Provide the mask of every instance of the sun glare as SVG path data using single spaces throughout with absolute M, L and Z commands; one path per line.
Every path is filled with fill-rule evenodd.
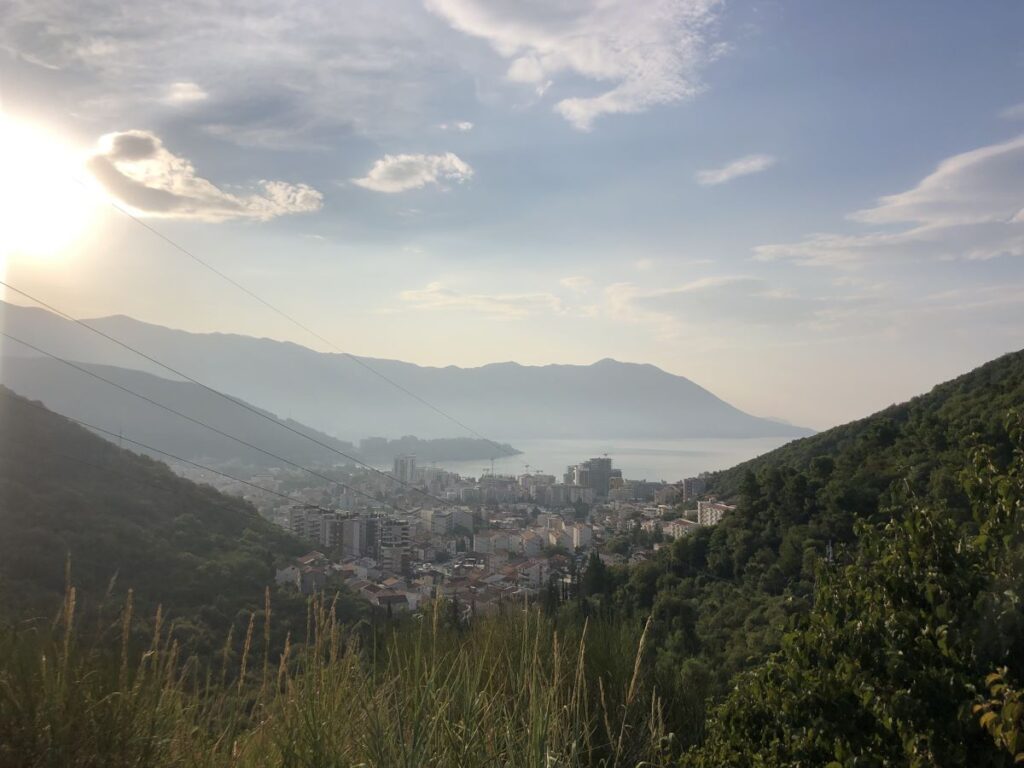
M 0 115 L 0 256 L 5 261 L 21 258 L 34 259 L 56 259 L 67 255 L 69 250 L 86 232 L 95 214 L 97 194 L 85 184 L 82 153 L 76 151 L 65 142 L 41 128 Z

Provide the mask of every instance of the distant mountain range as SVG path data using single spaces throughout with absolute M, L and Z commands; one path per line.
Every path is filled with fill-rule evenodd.
M 53 411 L 187 459 L 218 464 L 235 462 L 251 466 L 286 466 L 282 462 L 124 392 L 88 375 L 49 358 L 23 358 L 4 356 L 0 361 L 0 383 L 17 393 L 42 402 Z M 355 446 L 291 420 L 280 420 L 269 412 L 257 409 L 265 418 L 232 406 L 223 399 L 190 382 L 167 380 L 139 371 L 109 366 L 75 363 L 84 369 L 228 434 L 302 465 L 332 465 L 347 462 L 342 456 L 280 426 L 284 425 L 338 451 L 351 456 L 356 454 Z
M 395 360 L 359 358 L 376 371 L 490 438 L 502 440 L 557 438 L 651 438 L 798 437 L 812 434 L 810 430 L 744 413 L 688 379 L 654 367 L 605 359 L 591 365 L 526 366 L 510 362 L 472 368 L 419 366 Z M 351 441 L 376 434 L 391 437 L 412 434 L 428 438 L 458 436 L 461 428 L 344 355 L 318 352 L 294 343 L 219 333 L 196 334 L 145 323 L 123 315 L 87 320 L 88 324 L 137 348 L 212 387 L 270 411 Z M 172 378 L 168 372 L 69 321 L 44 310 L 0 303 L 0 317 L 7 331 L 57 355 L 85 363 L 138 370 L 163 378 Z M 4 354 L 33 356 L 14 343 L 3 343 Z M 42 397 L 15 385 L 11 386 L 29 396 Z

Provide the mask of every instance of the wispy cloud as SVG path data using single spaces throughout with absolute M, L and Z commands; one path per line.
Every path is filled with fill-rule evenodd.
M 474 172 L 471 166 L 456 155 L 450 152 L 436 155 L 412 154 L 386 155 L 375 163 L 365 177 L 353 179 L 353 183 L 366 189 L 384 193 L 396 193 L 421 188 L 428 185 L 438 185 L 446 181 L 464 183 L 473 177 Z
M 1011 120 L 1024 120 L 1024 102 L 1007 107 L 1000 112 L 1000 117 Z
M 570 74 L 613 86 L 595 96 L 573 96 L 557 101 L 554 109 L 579 130 L 590 130 L 598 116 L 642 112 L 652 107 L 691 98 L 701 90 L 700 73 L 716 50 L 709 40 L 719 3 L 715 0 L 609 0 L 599 3 L 584 3 L 571 0 L 553 0 L 543 3 L 526 3 L 519 0 L 425 0 L 428 7 L 463 33 L 487 40 L 501 57 L 509 61 L 506 76 L 510 81 L 529 85 L 540 95 L 561 75 Z
M 734 160 L 719 168 L 698 171 L 695 175 L 696 181 L 702 185 L 718 185 L 732 180 L 736 178 L 762 172 L 776 164 L 777 160 L 774 156 L 766 154 L 752 154 Z
M 475 123 L 468 121 L 456 121 L 458 122 L 443 123 L 439 126 L 443 131 L 466 132 L 472 131 Z
M 197 84 L 192 82 L 176 82 L 167 87 L 163 100 L 164 103 L 174 106 L 184 106 L 205 101 L 209 98 L 209 94 Z
M 762 278 L 745 275 L 720 275 L 707 277 L 661 289 L 642 288 L 632 283 L 616 283 L 605 288 L 606 312 L 615 321 L 646 325 L 658 337 L 667 341 L 677 341 L 685 337 L 704 341 L 731 336 L 737 328 L 762 329 L 772 334 L 801 328 L 811 332 L 828 332 L 867 306 L 875 303 L 878 298 L 869 291 L 808 295 L 781 288 Z
M 544 312 L 561 312 L 563 307 L 560 299 L 552 294 L 543 292 L 535 293 L 486 294 L 480 293 L 464 293 L 444 286 L 439 282 L 432 282 L 422 289 L 407 290 L 400 293 L 401 300 L 418 309 L 435 310 L 451 310 L 483 314 L 499 319 L 513 319 Z
M 88 160 L 88 167 L 109 193 L 143 215 L 170 218 L 196 219 L 212 222 L 246 218 L 266 221 L 284 215 L 317 211 L 322 207 L 323 198 L 320 192 L 305 184 L 292 184 L 282 181 L 259 180 L 250 191 L 237 193 L 226 191 L 198 175 L 190 161 L 169 151 L 158 136 L 148 131 L 133 130 L 108 134 L 100 139 L 97 152 Z
M 874 225 L 882 229 L 860 234 L 816 233 L 794 243 L 766 244 L 754 249 L 759 260 L 786 259 L 809 265 L 850 265 L 873 259 L 983 259 L 1024 255 L 1024 135 L 1012 140 L 975 149 L 943 160 L 934 171 L 909 190 L 880 198 L 876 205 L 850 214 L 847 219 L 862 224 Z
M 592 282 L 590 279 L 584 276 L 568 276 L 559 280 L 559 283 L 565 287 L 577 293 L 581 293 L 585 291 L 591 286 Z

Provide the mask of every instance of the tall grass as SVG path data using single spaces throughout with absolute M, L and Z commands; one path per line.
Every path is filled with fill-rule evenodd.
M 260 627 L 254 615 L 237 638 L 229 634 L 219 660 L 181 659 L 171 627 L 158 613 L 145 648 L 134 641 L 131 599 L 121 612 L 119 639 L 114 643 L 85 640 L 76 630 L 74 589 L 69 589 L 62 616 L 50 627 L 4 632 L 0 638 L 0 766 L 139 766 L 438 767 L 668 766 L 673 743 L 662 722 L 660 701 L 650 681 L 645 627 L 598 622 L 560 627 L 534 608 L 507 606 L 503 615 L 475 620 L 469 627 L 452 623 L 440 602 L 428 614 L 372 631 L 342 626 L 329 603 L 311 599 L 306 637 L 272 649 L 269 596 Z

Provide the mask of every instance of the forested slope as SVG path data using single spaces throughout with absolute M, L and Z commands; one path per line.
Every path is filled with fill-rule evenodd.
M 877 526 L 919 507 L 949 522 L 958 536 L 977 533 L 977 504 L 970 501 L 969 484 L 976 451 L 984 449 L 995 471 L 1006 471 L 1013 457 L 1015 410 L 1024 406 L 1024 354 L 1014 352 L 914 399 L 859 421 L 793 443 L 714 477 L 711 488 L 738 506 L 714 528 L 705 528 L 662 549 L 653 560 L 630 568 L 607 569 L 593 557 L 583 581 L 579 611 L 624 617 L 654 615 L 652 643 L 660 689 L 682 726 L 679 735 L 684 742 L 699 743 L 703 738 L 703 719 L 696 714 L 731 690 L 739 673 L 756 667 L 783 646 L 783 636 L 806 621 L 814 608 L 821 568 L 853 562 L 859 555 L 858 525 Z
M 128 589 L 133 589 L 139 615 L 151 615 L 157 604 L 180 623 L 184 640 L 220 642 L 236 614 L 262 605 L 265 586 L 272 583 L 274 560 L 300 553 L 304 545 L 260 516 L 248 503 L 177 477 L 164 464 L 119 448 L 62 417 L 0 387 L 0 614 L 20 619 L 35 615 L 53 615 L 65 591 L 65 568 L 68 561 L 80 604 L 88 611 L 106 600 L 118 609 Z
M 962 467 L 966 446 L 978 442 L 998 447 L 1004 461 L 1009 450 L 1004 424 L 1007 411 L 1024 406 L 1024 350 L 1001 357 L 950 381 L 937 385 L 929 392 L 865 418 L 789 443 L 775 450 L 714 475 L 711 482 L 711 490 L 726 498 L 739 497 L 746 474 L 788 468 L 810 473 L 827 468 L 835 476 L 865 487 L 863 495 L 868 502 L 895 478 L 908 477 L 918 494 L 934 488 L 941 496 L 951 490 L 943 475 Z

